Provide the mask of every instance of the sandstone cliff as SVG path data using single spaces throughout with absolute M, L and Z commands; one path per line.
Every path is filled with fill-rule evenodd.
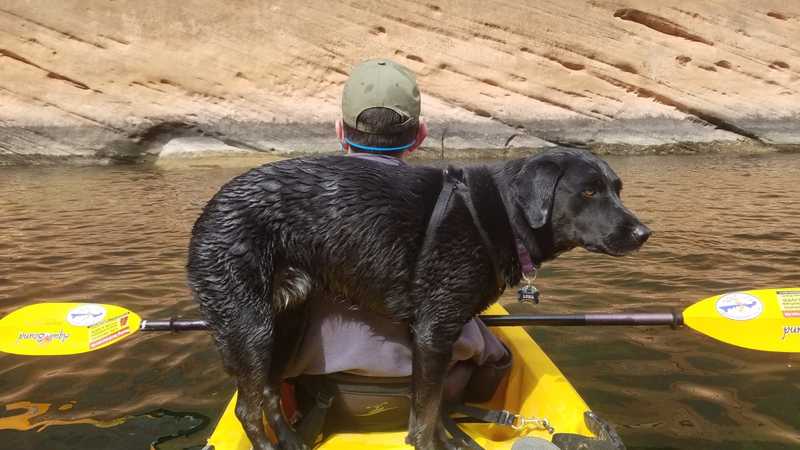
M 0 158 L 8 164 L 46 159 L 135 160 L 159 153 L 175 138 L 205 139 L 221 152 L 236 149 L 278 153 L 336 151 L 331 124 L 337 113 L 341 87 L 352 64 L 371 57 L 391 57 L 416 70 L 423 94 L 423 112 L 432 124 L 431 149 L 539 147 L 567 143 L 610 149 L 641 145 L 694 150 L 700 142 L 719 146 L 742 141 L 766 147 L 800 143 L 800 3 L 773 0 L 696 2 L 683 0 L 643 1 L 610 0 L 578 1 L 405 1 L 217 1 L 7 0 L 0 4 Z

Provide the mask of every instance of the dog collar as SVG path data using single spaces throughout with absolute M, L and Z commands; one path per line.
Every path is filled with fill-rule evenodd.
M 367 153 L 353 152 L 346 155 L 348 157 L 377 162 L 378 163 L 393 166 L 407 166 L 407 163 L 398 157 L 375 153 Z
M 532 283 L 536 279 L 537 271 L 536 266 L 533 262 L 530 254 L 519 239 L 515 237 L 516 244 L 522 279 L 526 284 L 518 290 L 518 301 L 522 303 L 540 304 L 540 292 Z
M 527 275 L 536 271 L 536 266 L 532 260 L 532 258 L 530 254 L 524 246 L 520 239 L 515 237 L 517 252 L 520 265 L 520 269 L 523 275 Z

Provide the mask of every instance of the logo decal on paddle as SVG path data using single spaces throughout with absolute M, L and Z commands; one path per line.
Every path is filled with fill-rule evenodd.
M 70 336 L 62 330 L 58 332 L 20 332 L 18 336 L 17 341 L 31 340 L 40 345 L 47 345 L 53 342 L 59 342 L 63 344 Z
M 778 290 L 776 293 L 780 308 L 784 317 L 789 318 L 796 318 L 800 317 L 800 290 L 783 290 L 785 291 Z
M 67 315 L 67 321 L 74 326 L 92 326 L 102 321 L 106 314 L 106 310 L 102 305 L 94 304 L 84 304 L 69 311 Z
M 720 315 L 732 320 L 743 321 L 750 320 L 759 317 L 763 311 L 763 305 L 759 299 L 752 295 L 740 292 L 724 295 L 717 300 L 716 304 L 716 308 Z

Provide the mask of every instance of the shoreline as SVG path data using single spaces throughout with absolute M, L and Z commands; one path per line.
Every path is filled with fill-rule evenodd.
M 331 123 L 268 123 L 227 120 L 213 123 L 195 123 L 172 119 L 126 127 L 62 126 L 0 126 L 0 166 L 37 165 L 78 165 L 148 164 L 169 160 L 194 160 L 199 158 L 266 159 L 337 153 L 338 147 Z M 793 118 L 740 120 L 738 125 L 754 135 L 755 139 L 694 121 L 660 117 L 613 120 L 605 122 L 574 120 L 541 120 L 509 124 L 494 120 L 478 121 L 429 121 L 429 138 L 412 158 L 423 160 L 450 159 L 498 159 L 525 156 L 558 146 L 569 146 L 585 148 L 601 155 L 672 155 L 676 154 L 800 152 L 800 120 Z

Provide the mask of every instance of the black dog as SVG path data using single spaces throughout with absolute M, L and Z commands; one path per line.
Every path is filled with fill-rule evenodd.
M 451 447 L 440 421 L 441 386 L 453 345 L 464 323 L 496 300 L 505 287 L 517 284 L 521 277 L 516 241 L 521 241 L 537 265 L 577 246 L 618 257 L 639 248 L 651 233 L 620 201 L 621 181 L 606 163 L 586 151 L 563 149 L 490 167 L 441 170 L 427 167 L 392 167 L 364 160 L 339 156 L 288 160 L 256 168 L 228 182 L 210 201 L 194 226 L 188 261 L 189 284 L 208 321 L 228 372 L 236 377 L 239 395 L 235 411 L 255 449 L 271 448 L 262 425 L 262 407 L 283 448 L 304 447 L 280 413 L 278 389 L 283 368 L 302 333 L 297 317 L 303 314 L 305 299 L 316 295 L 349 299 L 354 304 L 411 324 L 413 339 L 413 407 L 408 440 L 420 449 Z

